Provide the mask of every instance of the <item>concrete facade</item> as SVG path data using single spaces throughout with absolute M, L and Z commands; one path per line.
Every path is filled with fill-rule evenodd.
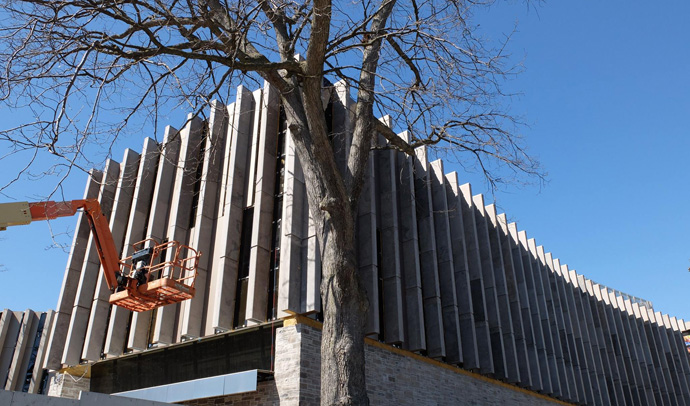
M 367 327 L 368 337 L 443 364 L 427 364 L 413 380 L 399 362 L 375 358 L 382 369 L 369 368 L 372 404 L 386 404 L 411 398 L 390 398 L 378 374 L 403 387 L 414 384 L 457 388 L 455 367 L 491 378 L 488 388 L 500 381 L 556 399 L 579 404 L 690 404 L 690 365 L 681 334 L 689 328 L 686 322 L 654 311 L 650 303 L 600 285 L 567 267 L 490 204 L 455 172 L 446 173 L 442 160 L 429 162 L 428 151 L 421 147 L 414 158 L 392 150 L 378 150 L 372 154 L 357 219 L 359 270 L 371 304 Z M 161 145 L 147 138 L 140 154 L 128 150 L 121 163 L 111 161 L 102 172 L 94 170 L 83 195 L 100 197 L 123 256 L 129 255 L 132 243 L 147 238 L 178 240 L 203 251 L 194 300 L 135 315 L 109 305 L 85 219 L 79 217 L 57 309 L 46 341 L 41 347 L 41 367 L 53 370 L 193 340 L 295 314 L 320 318 L 320 254 L 306 202 L 304 180 L 275 91 L 267 85 L 253 92 L 241 86 L 230 106 L 213 105 L 207 119 L 189 117 L 180 131 L 169 126 Z M 341 166 L 348 154 L 352 103 L 343 82 L 323 91 L 330 99 L 326 112 L 332 121 L 334 151 Z M 318 396 L 318 378 L 295 392 L 277 393 L 282 405 Z M 318 373 L 317 358 L 282 365 L 308 380 Z M 427 395 L 439 404 L 458 404 L 463 394 L 445 389 Z M 19 323 L 0 324 L 0 340 L 17 330 Z M 318 342 L 318 334 L 306 333 L 298 340 L 300 346 Z M 13 360 L 0 357 L 0 373 L 8 374 Z M 284 352 L 298 351 L 276 344 L 276 359 Z M 275 367 L 276 385 L 285 372 Z M 276 395 L 262 383 L 259 392 Z M 495 401 L 509 401 L 500 394 Z

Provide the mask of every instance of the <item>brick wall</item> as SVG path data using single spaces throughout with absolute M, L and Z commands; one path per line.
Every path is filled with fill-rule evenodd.
M 368 393 L 371 405 L 468 405 L 505 404 L 531 406 L 553 406 L 556 401 L 518 388 L 410 354 L 406 352 L 375 345 L 368 345 L 366 349 L 367 377 Z M 320 360 L 320 330 L 307 324 L 286 325 L 277 331 L 276 342 L 275 381 L 260 383 L 258 392 L 185 402 L 189 405 L 206 406 L 215 405 L 252 406 L 258 405 L 305 406 L 318 405 L 320 388 L 319 376 Z

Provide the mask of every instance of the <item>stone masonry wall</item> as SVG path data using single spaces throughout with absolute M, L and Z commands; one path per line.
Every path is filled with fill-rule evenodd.
M 377 345 L 368 345 L 366 349 L 367 385 L 371 405 L 470 405 L 507 404 L 518 406 L 547 406 L 562 403 L 522 389 L 429 360 L 395 349 Z M 217 405 L 252 406 L 264 405 L 301 406 L 319 405 L 320 381 L 320 329 L 306 324 L 288 325 L 278 330 L 276 341 L 275 381 L 260 383 L 258 392 L 215 398 L 203 399 L 184 403 L 190 405 L 204 406 Z

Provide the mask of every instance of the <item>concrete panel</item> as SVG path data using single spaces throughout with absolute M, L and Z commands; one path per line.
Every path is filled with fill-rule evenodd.
M 620 358 L 618 357 L 619 351 L 617 345 L 613 339 L 616 334 L 615 325 L 612 321 L 610 315 L 611 307 L 607 304 L 608 300 L 608 296 L 605 290 L 599 284 L 593 284 L 592 289 L 597 302 L 598 312 L 602 330 L 602 339 L 599 340 L 601 346 L 605 348 L 607 359 L 608 357 L 608 376 L 607 385 L 609 389 L 609 395 L 613 403 L 623 404 L 626 400 L 625 399 L 630 397 L 629 392 L 623 385 L 622 373 L 619 368 Z
M 634 309 L 631 301 L 627 299 L 619 302 L 619 306 L 623 305 L 625 309 L 625 314 L 631 334 L 631 338 L 636 354 L 638 364 L 638 368 L 641 375 L 641 381 L 640 383 L 643 388 L 645 395 L 644 401 L 648 404 L 656 404 L 654 393 L 654 388 L 651 381 L 650 370 L 651 363 L 649 360 L 649 349 L 646 348 L 641 336 L 644 328 Z
M 494 362 L 494 375 L 501 379 L 507 379 L 507 371 L 503 331 L 501 320 L 500 310 L 498 302 L 498 295 L 493 266 L 491 241 L 490 241 L 487 217 L 485 210 L 484 196 L 480 194 L 473 197 L 474 208 L 482 273 L 484 283 L 486 308 L 489 325 L 493 358 Z
M 182 339 L 196 338 L 205 335 L 202 329 L 202 321 L 207 300 L 208 280 L 207 276 L 211 265 L 213 239 L 215 228 L 218 198 L 218 185 L 220 180 L 227 129 L 227 109 L 216 101 L 211 103 L 211 109 L 203 142 L 203 163 L 201 173 L 202 182 L 199 186 L 193 229 L 190 234 L 190 245 L 202 254 L 199 260 L 195 285 L 196 292 L 194 298 L 181 303 L 180 319 Z
M 38 393 L 42 375 L 44 362 L 47 355 L 47 344 L 49 340 L 49 336 L 55 316 L 55 312 L 51 310 L 46 313 L 45 320 L 41 334 L 39 345 L 34 364 L 34 368 L 32 373 L 28 390 L 29 393 Z
M 405 340 L 404 321 L 402 266 L 400 262 L 400 253 L 399 212 L 397 203 L 396 162 L 396 153 L 393 149 L 374 151 L 374 159 L 376 163 L 376 186 L 377 194 L 376 203 L 377 223 L 380 229 L 379 248 L 380 252 L 379 271 L 383 287 L 383 293 L 382 302 L 383 310 L 384 342 L 391 344 L 402 344 Z M 379 137 L 379 142 L 383 143 L 382 137 Z
M 606 310 L 609 330 L 610 345 L 615 356 L 618 369 L 618 373 L 622 388 L 622 394 L 618 398 L 620 402 L 622 398 L 625 403 L 632 404 L 633 400 L 633 384 L 631 384 L 631 372 L 628 365 L 626 365 L 625 354 L 625 341 L 621 337 L 622 333 L 620 323 L 620 319 L 617 315 L 617 311 L 613 307 L 608 288 L 604 287 L 600 287 L 601 295 Z
M 414 178 L 414 168 L 412 158 L 399 151 L 396 158 L 397 188 L 400 192 L 397 196 L 399 211 L 399 223 L 401 255 L 400 260 L 402 267 L 405 323 L 405 333 L 406 341 L 403 347 L 411 351 L 418 351 L 426 349 L 425 323 L 423 309 L 422 289 L 419 250 L 416 201 Z M 400 136 L 404 139 L 409 139 L 409 135 L 401 132 Z
M 284 117 L 281 117 L 281 128 L 285 152 L 285 163 L 283 187 L 282 193 L 283 203 L 281 218 L 280 267 L 278 286 L 278 316 L 284 316 L 288 315 L 287 311 L 295 313 L 301 312 L 302 259 L 301 261 L 302 242 L 308 232 L 304 227 L 304 218 L 308 215 L 305 188 L 301 167 L 296 156 L 293 142 Z
M 23 361 L 27 350 L 30 352 L 30 348 L 34 341 L 38 322 L 38 318 L 34 312 L 30 310 L 26 310 L 23 314 L 20 325 L 10 365 L 4 385 L 4 389 L 16 391 L 21 390 L 26 371 L 26 365 Z
M 550 314 L 546 299 L 546 286 L 542 266 L 539 259 L 535 239 L 527 240 L 529 254 L 527 257 L 530 263 L 532 270 L 532 276 L 537 295 L 536 299 L 539 321 L 541 326 L 546 356 L 540 360 L 540 371 L 545 384 L 545 392 L 553 394 L 560 394 L 557 388 L 559 386 L 558 369 L 556 365 L 556 360 L 553 339 L 553 335 L 551 331 Z
M 499 233 L 500 233 L 495 205 L 491 204 L 484 207 L 484 213 L 488 231 L 495 285 L 495 290 L 497 297 L 499 317 L 503 338 L 504 355 L 506 370 L 505 374 L 508 382 L 516 383 L 520 381 L 517 353 L 516 340 L 516 336 L 513 330 L 513 324 L 508 291 L 507 272 L 505 262 L 503 256 L 503 249 Z
M 577 351 L 577 363 L 579 367 L 579 376 L 582 381 L 579 392 L 581 401 L 584 400 L 590 403 L 594 403 L 593 394 L 593 384 L 590 377 L 587 355 L 589 351 L 586 346 L 581 326 L 582 313 L 580 304 L 575 294 L 575 287 L 570 279 L 570 271 L 567 265 L 561 265 L 561 275 L 563 279 L 565 291 L 568 299 L 570 312 L 569 314 Z
M 265 83 L 262 93 L 260 109 L 255 116 L 260 120 L 255 127 L 258 132 L 258 142 L 257 167 L 254 180 L 254 207 L 253 230 L 251 242 L 247 306 L 247 324 L 264 322 L 267 317 L 269 299 L 272 304 L 276 299 L 267 297 L 268 292 L 270 268 L 270 255 L 272 247 L 272 225 L 274 220 L 274 203 L 276 175 L 276 152 L 279 118 L 279 103 L 277 90 Z M 278 284 L 273 281 L 274 286 Z
M 453 269 L 455 281 L 455 290 L 458 302 L 459 318 L 463 359 L 463 367 L 467 369 L 476 370 L 480 368 L 477 344 L 477 337 L 475 333 L 475 323 L 468 265 L 468 255 L 465 240 L 464 224 L 460 199 L 462 198 L 460 193 L 457 172 L 452 172 L 446 175 L 446 192 L 452 252 L 453 256 Z
M 480 368 L 480 373 L 491 374 L 495 372 L 494 357 L 487 313 L 486 295 L 483 281 L 482 262 L 480 258 L 477 224 L 471 186 L 470 184 L 464 184 L 459 187 L 460 193 L 460 202 L 464 227 L 472 301 L 473 306 Z
M 166 128 L 162 148 L 162 152 L 159 157 L 153 192 L 146 231 L 146 238 L 152 238 L 157 241 L 163 241 L 166 235 L 166 230 L 176 172 L 175 168 L 179 158 L 181 142 L 178 130 L 169 126 Z M 127 343 L 127 349 L 132 350 L 143 350 L 149 347 L 149 332 L 154 311 L 132 313 Z
M 430 175 L 432 194 L 432 204 L 438 268 L 438 278 L 440 287 L 446 354 L 445 362 L 453 364 L 463 363 L 463 357 L 460 332 L 458 300 L 457 299 L 453 252 L 451 244 L 450 227 L 448 215 L 449 214 L 443 165 L 442 160 L 436 160 L 430 164 Z
M 616 400 L 614 381 L 609 358 L 604 338 L 603 325 L 606 322 L 602 318 L 601 302 L 597 297 L 594 290 L 594 283 L 590 280 L 583 277 L 579 280 L 579 285 L 582 290 L 584 283 L 584 289 L 588 301 L 591 318 L 591 332 L 590 337 L 596 352 L 598 353 L 594 354 L 595 362 L 599 362 L 599 377 L 602 400 L 602 404 L 613 404 Z
M 56 309 L 55 319 L 52 324 L 47 345 L 47 355 L 44 361 L 44 368 L 59 369 L 66 339 L 73 305 L 79 281 L 79 275 L 86 252 L 86 248 L 90 233 L 90 228 L 86 217 L 80 212 L 77 216 L 76 226 L 58 301 Z M 97 198 L 103 176 L 102 172 L 93 170 L 89 172 L 83 198 Z
M 422 280 L 422 288 L 424 308 L 425 327 L 428 355 L 434 359 L 446 356 L 446 350 L 444 341 L 442 309 L 438 276 L 438 262 L 435 254 L 436 244 L 432 207 L 430 172 L 427 157 L 426 148 L 421 147 L 416 150 L 416 159 L 414 159 L 415 177 L 415 191 L 417 215 L 417 225 L 420 261 L 420 268 Z
M 240 85 L 237 91 L 236 102 L 229 107 L 230 118 L 224 156 L 224 166 L 220 189 L 220 198 L 213 255 L 209 294 L 210 298 L 208 319 L 213 330 L 222 331 L 231 329 L 233 325 L 240 245 L 245 195 L 248 181 L 247 163 L 252 135 L 251 126 L 254 113 L 254 99 L 250 91 Z
M 574 349 L 573 340 L 570 326 L 566 324 L 565 314 L 568 310 L 567 305 L 567 301 L 562 288 L 562 278 L 555 272 L 555 265 L 551 253 L 544 253 L 544 260 L 551 287 L 553 302 L 558 324 L 559 336 L 565 369 L 564 374 L 559 374 L 562 389 L 567 388 L 567 392 L 563 394 L 563 399 L 570 401 L 577 401 L 578 386 L 575 380 L 574 364 L 573 359 L 576 359 L 576 354 L 573 353 Z M 558 267 L 560 270 L 560 263 Z
M 356 232 L 357 256 L 360 278 L 366 291 L 369 302 L 369 306 L 367 314 L 366 335 L 377 337 L 381 331 L 379 316 L 379 290 L 378 257 L 378 251 L 376 200 L 376 183 L 374 175 L 375 168 L 373 154 L 369 154 L 368 165 L 364 178 L 364 183 L 358 203 L 357 223 Z
M 185 126 L 179 133 L 181 141 L 180 155 L 177 165 L 171 203 L 166 235 L 167 241 L 174 241 L 187 242 L 192 210 L 195 198 L 195 183 L 201 180 L 196 179 L 200 155 L 199 153 L 203 137 L 203 123 L 201 119 L 189 115 Z M 179 304 L 173 304 L 156 309 L 155 324 L 152 339 L 153 345 L 170 344 L 176 341 L 176 328 L 175 323 L 179 309 Z M 165 261 L 171 261 L 175 250 L 169 250 L 166 254 Z M 173 269 L 163 269 L 163 275 L 172 273 Z
M 549 321 L 549 328 L 552 348 L 555 360 L 555 366 L 549 370 L 552 375 L 552 385 L 554 389 L 554 395 L 562 399 L 567 398 L 568 392 L 568 381 L 564 356 L 563 351 L 565 344 L 561 342 L 561 337 L 559 327 L 559 316 L 556 312 L 557 293 L 552 287 L 553 276 L 547 264 L 543 246 L 536 246 L 536 252 L 537 262 L 542 282 Z M 549 339 L 545 337 L 548 343 Z
M 302 256 L 304 260 L 302 267 L 304 277 L 301 278 L 304 291 L 302 295 L 303 304 L 301 306 L 303 313 L 313 313 L 321 311 L 321 303 L 320 288 L 322 271 L 321 258 L 321 248 L 316 233 L 316 229 L 313 218 L 307 209 L 305 215 L 301 218 L 308 218 L 307 237 L 303 242 L 302 247 Z M 362 270 L 363 280 L 367 280 L 365 275 L 369 275 L 372 279 L 377 277 L 376 269 L 371 269 L 370 273 Z M 378 315 L 378 301 L 370 305 L 370 312 L 373 307 Z
M 348 154 L 351 146 L 352 132 L 353 128 L 352 121 L 354 103 L 350 95 L 350 87 L 344 79 L 334 83 L 332 97 L 333 105 L 332 134 L 332 144 L 336 162 L 338 168 L 342 174 L 346 173 Z
M 508 223 L 506 231 L 508 235 L 508 245 L 511 250 L 510 254 L 512 259 L 514 275 L 517 287 L 520 309 L 523 326 L 522 328 L 524 336 L 525 345 L 527 349 L 527 364 L 529 367 L 529 374 L 521 379 L 522 385 L 531 388 L 536 388 L 541 386 L 541 375 L 539 367 L 539 353 L 536 336 L 537 326 L 538 320 L 533 320 L 532 303 L 534 299 L 530 296 L 534 295 L 528 288 L 527 278 L 526 273 L 531 271 L 523 257 L 523 248 L 520 243 L 516 223 Z
M 74 366 L 80 362 L 91 306 L 98 277 L 101 271 L 101 267 L 93 236 L 90 234 L 86 248 L 86 253 L 79 277 L 79 282 L 69 323 L 65 346 L 62 356 L 61 363 Z M 109 159 L 106 165 L 98 199 L 101 205 L 101 210 L 106 217 L 110 218 L 113 207 L 120 167 L 119 163 Z
M 124 153 L 112 209 L 109 220 L 109 225 L 117 253 L 121 254 L 130 212 L 135 184 L 140 160 L 140 155 L 128 148 Z M 107 285 L 102 265 L 97 280 L 93 301 L 90 306 L 91 310 L 83 348 L 81 358 L 92 361 L 100 359 L 103 347 L 111 307 L 109 303 L 110 290 Z
M 503 213 L 496 216 L 495 226 L 502 253 L 503 265 L 505 273 L 505 280 L 511 318 L 518 369 L 520 378 L 518 384 L 524 387 L 531 387 L 531 378 L 529 358 L 523 315 L 523 307 L 521 303 L 521 296 L 525 296 L 526 291 L 524 283 L 518 284 L 517 274 L 519 265 L 521 270 L 521 264 L 515 264 L 514 260 L 513 253 L 517 248 L 513 239 L 509 235 L 508 226 L 506 215 Z
M 153 186 L 156 176 L 156 169 L 160 154 L 157 143 L 152 138 L 146 138 L 144 142 L 134 189 L 132 202 L 124 241 L 122 257 L 127 257 L 133 254 L 132 244 L 144 239 L 145 228 L 152 205 L 151 199 L 153 195 Z M 125 348 L 128 326 L 131 316 L 131 311 L 116 306 L 111 309 L 108 330 L 105 339 L 104 353 L 113 356 L 121 355 Z

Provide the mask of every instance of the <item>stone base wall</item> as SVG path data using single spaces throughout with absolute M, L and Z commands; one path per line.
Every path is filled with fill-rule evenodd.
M 68 373 L 61 373 L 54 371 L 50 371 L 49 374 L 47 388 L 47 395 L 53 397 L 57 397 L 73 399 L 79 399 L 79 395 L 81 391 L 90 391 L 90 379 L 85 376 L 75 376 Z
M 497 381 L 403 351 L 371 343 L 366 348 L 366 375 L 369 398 L 372 405 L 467 405 L 502 404 L 533 406 L 551 406 L 562 402 Z M 260 383 L 258 392 L 192 401 L 185 404 L 201 406 L 219 405 L 250 406 L 261 405 L 302 406 L 319 405 L 320 379 L 320 344 L 321 332 L 317 327 L 306 324 L 291 325 L 287 321 L 285 326 L 277 331 L 276 342 L 275 381 Z

